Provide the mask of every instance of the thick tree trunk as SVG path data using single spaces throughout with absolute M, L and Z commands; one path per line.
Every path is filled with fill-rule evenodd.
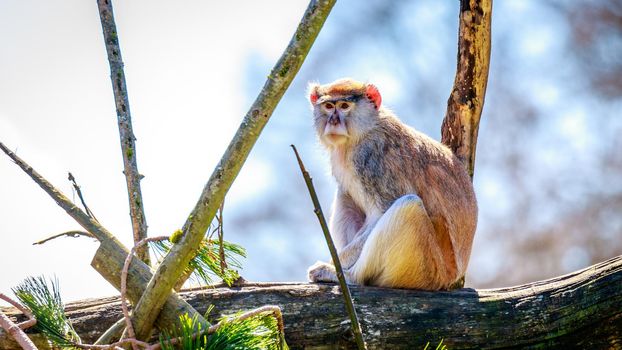
M 435 346 L 441 339 L 450 349 L 469 348 L 559 348 L 622 349 L 622 255 L 610 260 L 571 274 L 544 281 L 508 288 L 485 290 L 463 289 L 450 292 L 429 292 L 353 286 L 352 291 L 369 349 L 422 349 L 428 341 Z M 355 345 L 351 337 L 349 322 L 338 287 L 330 284 L 285 283 L 257 283 L 235 288 L 216 288 L 184 291 L 180 295 L 200 312 L 204 312 L 209 305 L 214 302 L 216 314 L 233 312 L 269 304 L 280 305 L 284 313 L 286 338 L 291 349 L 354 349 Z M 70 303 L 67 307 L 68 313 L 76 329 L 85 341 L 92 342 L 108 327 L 121 317 L 118 297 Z M 0 350 L 19 348 L 0 331 Z M 15 310 L 5 310 L 10 316 L 15 314 Z

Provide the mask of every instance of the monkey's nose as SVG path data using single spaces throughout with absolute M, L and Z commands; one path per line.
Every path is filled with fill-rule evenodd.
M 336 125 L 339 124 L 339 117 L 333 114 L 333 115 L 330 116 L 328 120 L 328 123 L 332 125 Z

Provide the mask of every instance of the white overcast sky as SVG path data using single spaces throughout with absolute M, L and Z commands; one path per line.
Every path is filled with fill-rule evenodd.
M 126 71 L 133 122 L 138 141 L 137 150 L 140 171 L 147 175 L 142 184 L 150 235 L 168 234 L 183 224 L 204 184 L 246 111 L 248 98 L 243 93 L 243 64 L 250 52 L 272 62 L 277 59 L 288 42 L 307 5 L 307 1 L 183 1 L 114 1 L 114 8 Z M 73 0 L 49 1 L 1 0 L 0 8 L 0 140 L 71 197 L 72 191 L 66 173 L 70 170 L 82 186 L 88 203 L 102 223 L 129 245 L 131 236 L 115 113 L 107 60 L 95 1 Z M 98 244 L 86 240 L 63 238 L 41 246 L 31 246 L 32 242 L 56 233 L 80 228 L 27 176 L 3 155 L 0 159 L 0 292 L 7 293 L 27 276 L 58 276 L 64 300 L 117 294 L 89 265 Z M 228 204 L 244 203 L 261 187 L 264 166 L 250 159 L 228 197 Z

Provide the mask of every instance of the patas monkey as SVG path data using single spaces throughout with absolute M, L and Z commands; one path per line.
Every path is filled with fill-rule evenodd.
M 477 206 L 472 184 L 464 166 L 447 147 L 402 123 L 392 112 L 381 106 L 381 96 L 376 86 L 347 79 L 342 79 L 326 85 L 310 84 L 309 91 L 315 126 L 319 139 L 329 152 L 332 171 L 338 185 L 330 222 L 330 227 L 348 283 L 401 288 L 411 288 L 431 290 L 447 289 L 464 276 L 468 264 L 477 218 Z M 309 268 L 308 274 L 311 281 L 337 282 L 333 264 L 318 262 Z

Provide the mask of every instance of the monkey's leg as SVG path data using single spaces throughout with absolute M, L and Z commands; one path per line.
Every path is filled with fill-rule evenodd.
M 356 262 L 360 255 L 365 243 L 373 228 L 376 223 L 372 223 L 364 225 L 354 239 L 345 247 L 338 252 L 340 262 L 344 271 L 344 274 L 347 278 L 347 270 Z M 334 265 L 330 263 L 318 261 L 308 268 L 308 277 L 311 282 L 338 282 Z M 349 279 L 347 283 L 352 283 Z
M 435 239 L 433 226 L 420 198 L 415 195 L 406 195 L 397 199 L 391 206 L 380 218 L 370 233 L 355 264 L 345 272 L 346 278 L 353 283 L 402 288 L 443 289 L 446 282 L 438 273 L 444 270 L 441 265 L 442 261 L 442 255 Z

